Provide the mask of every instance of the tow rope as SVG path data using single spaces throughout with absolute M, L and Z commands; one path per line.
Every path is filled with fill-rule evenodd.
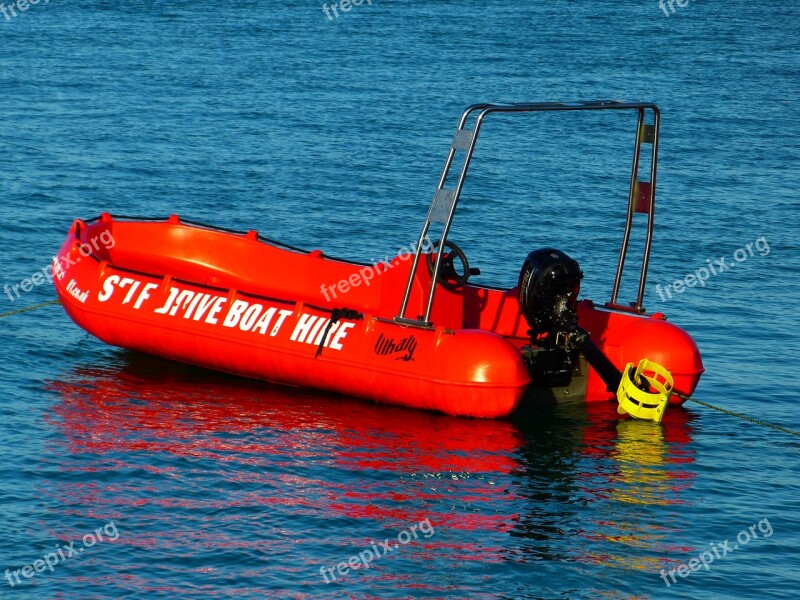
M 800 436 L 800 431 L 794 430 L 775 424 L 755 418 L 745 414 L 736 412 L 720 407 L 711 404 L 698 399 L 686 396 L 677 392 L 673 392 L 679 397 L 685 400 L 694 402 L 706 407 L 741 419 L 758 425 L 796 436 Z
M 644 358 L 635 370 L 632 363 L 627 364 L 622 373 L 622 379 L 617 391 L 618 409 L 619 414 L 628 414 L 635 418 L 660 422 L 668 405 L 669 397 L 674 394 L 685 401 L 691 401 L 717 411 L 758 425 L 800 437 L 800 432 L 711 404 L 683 394 L 674 390 L 672 376 L 664 367 Z
M 4 313 L 0 314 L 0 318 L 1 318 L 33 310 L 47 306 L 60 303 L 60 299 L 56 299 L 41 303 L 27 307 Z

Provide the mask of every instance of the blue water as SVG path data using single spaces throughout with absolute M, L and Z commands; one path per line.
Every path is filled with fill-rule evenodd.
M 666 17 L 655 0 L 608 2 L 371 1 L 328 21 L 319 2 L 81 2 L 50 0 L 0 20 L 0 196 L 2 203 L 1 285 L 13 286 L 48 264 L 73 219 L 108 212 L 148 216 L 179 215 L 232 228 L 254 229 L 293 244 L 366 261 L 381 258 L 416 239 L 462 108 L 473 102 L 612 98 L 656 101 L 663 111 L 656 236 L 645 304 L 693 333 L 707 366 L 697 397 L 800 430 L 798 368 L 800 96 L 799 4 L 779 0 L 693 1 Z M 0 406 L 0 596 L 6 598 L 796 598 L 800 595 L 798 439 L 693 405 L 669 411 L 662 425 L 618 420 L 612 407 L 562 406 L 513 421 L 482 422 L 409 411 L 312 392 L 283 390 L 109 348 L 76 328 L 57 305 L 1 319 Z M 487 122 L 452 234 L 489 283 L 511 285 L 528 250 L 552 244 L 577 257 L 586 273 L 583 296 L 607 300 L 619 241 L 633 137 L 628 117 L 573 115 L 497 118 Z M 660 298 L 658 290 L 722 257 L 728 262 L 750 243 L 753 254 L 698 286 Z M 52 286 L 41 285 L 13 300 L 3 291 L 0 313 L 54 298 Z M 386 541 L 399 547 L 342 576 L 335 566 Z M 62 551 L 52 570 L 33 562 Z M 623 300 L 632 299 L 632 280 L 627 279 Z M 337 577 L 326 584 L 321 568 Z

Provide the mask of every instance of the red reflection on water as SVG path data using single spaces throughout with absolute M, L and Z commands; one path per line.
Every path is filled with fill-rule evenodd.
M 122 482 L 99 486 L 75 482 L 50 492 L 104 515 L 153 504 L 153 515 L 163 515 L 163 509 L 216 509 L 224 519 L 225 509 L 263 507 L 283 514 L 379 521 L 384 528 L 398 532 L 427 518 L 439 530 L 541 536 L 555 528 L 540 528 L 532 490 L 510 483 L 524 477 L 531 434 L 512 422 L 459 419 L 307 391 L 279 388 L 125 352 L 120 365 L 81 368 L 49 386 L 62 396 L 53 419 L 69 452 L 82 458 L 65 469 L 80 473 L 129 472 Z M 557 452 L 590 459 L 589 469 L 561 475 L 572 479 L 583 494 L 600 500 L 635 504 L 637 498 L 660 505 L 680 503 L 681 482 L 693 475 L 674 467 L 694 460 L 686 447 L 691 439 L 688 412 L 672 406 L 662 425 L 634 423 L 616 416 L 613 405 L 587 405 L 585 421 Z M 580 552 L 586 562 L 625 562 L 624 555 L 608 551 L 618 545 L 633 547 L 660 543 L 651 531 L 611 519 L 609 523 L 595 522 L 590 529 L 574 533 L 586 540 L 607 542 L 602 552 Z M 487 539 L 480 543 L 460 542 L 453 544 L 436 537 L 414 540 L 416 556 L 440 564 L 443 556 L 452 561 L 502 562 L 510 553 Z M 135 486 L 138 471 L 163 479 L 184 477 L 194 468 L 218 488 L 217 493 L 193 496 L 190 491 L 174 498 L 145 481 Z M 185 534 L 197 536 L 197 543 L 216 548 L 247 547 L 270 553 L 263 540 L 247 541 L 222 533 L 193 532 L 190 525 Z M 120 541 L 135 546 L 169 548 L 172 542 L 157 533 L 143 533 Z M 353 548 L 368 548 L 372 539 L 342 539 Z M 236 492 L 237 486 L 258 485 L 258 491 Z M 597 463 L 607 467 L 599 474 L 590 467 Z
M 133 512 L 154 525 L 124 532 L 117 544 L 166 555 L 180 555 L 193 547 L 220 554 L 236 551 L 265 556 L 263 569 L 253 575 L 267 579 L 302 569 L 312 584 L 319 584 L 319 564 L 348 558 L 354 548 L 369 548 L 375 540 L 362 537 L 368 532 L 394 531 L 394 535 L 427 518 L 437 531 L 456 530 L 506 531 L 514 525 L 514 495 L 493 480 L 507 477 L 518 465 L 516 453 L 524 439 L 512 422 L 459 419 L 300 390 L 279 388 L 126 353 L 120 365 L 77 369 L 49 387 L 62 395 L 52 420 L 62 433 L 61 442 L 75 459 L 66 461 L 68 474 L 79 480 L 45 491 L 81 511 L 94 511 L 124 523 Z M 439 564 L 442 560 L 499 562 L 503 549 L 489 544 L 447 542 L 447 534 L 426 538 L 421 535 L 399 553 L 425 564 Z M 420 587 L 437 594 L 437 584 L 394 571 L 388 557 L 384 568 L 372 569 L 361 577 L 387 578 L 402 588 Z M 305 523 L 334 522 L 342 518 L 377 522 L 322 534 Z M 299 523 L 298 528 L 275 532 L 251 516 L 254 510 L 282 522 Z M 163 589 L 163 581 L 144 573 L 130 583 L 139 590 Z M 181 488 L 195 470 L 207 482 L 197 493 Z M 214 531 L 208 531 L 204 520 L 189 515 L 203 509 L 216 511 Z M 285 554 L 287 544 L 297 544 L 294 562 L 275 562 Z M 81 482 L 81 471 L 92 479 L 124 482 L 101 485 Z M 256 533 L 243 538 L 242 527 L 250 518 Z M 319 543 L 341 547 L 321 554 Z M 467 507 L 453 515 L 453 503 Z M 138 474 L 151 474 L 154 484 Z M 219 525 L 228 515 L 230 527 Z
M 512 527 L 516 514 L 505 511 L 517 498 L 494 481 L 508 476 L 519 465 L 515 454 L 524 438 L 510 422 L 459 419 L 300 390 L 285 389 L 128 354 L 122 366 L 78 369 L 64 379 L 50 384 L 63 398 L 55 408 L 56 422 L 70 453 L 96 458 L 72 468 L 95 474 L 143 469 L 162 476 L 183 476 L 181 471 L 192 467 L 175 459 L 203 460 L 202 470 L 225 488 L 211 498 L 183 494 L 177 499 L 147 492 L 146 485 L 98 489 L 80 484 L 55 492 L 81 505 L 114 504 L 119 510 L 148 503 L 154 510 L 278 506 L 285 513 L 376 520 L 397 531 L 427 519 L 438 528 L 503 532 Z M 468 561 L 500 550 L 462 546 L 448 548 L 434 537 L 418 550 L 432 559 L 444 549 Z M 238 483 L 257 483 L 262 492 L 236 495 L 229 488 Z M 453 515 L 445 506 L 455 500 L 468 508 Z M 206 543 L 223 548 L 239 542 L 208 538 Z M 157 538 L 148 535 L 130 543 L 148 546 Z M 321 476 L 310 477 L 292 472 L 308 473 L 311 464 Z M 354 547 L 366 546 L 368 540 L 352 540 Z M 142 465 L 149 453 L 153 464 Z
M 134 355 L 122 368 L 85 368 L 74 371 L 67 379 L 49 384 L 64 397 L 55 410 L 71 453 L 145 451 L 226 462 L 276 466 L 283 459 L 321 458 L 322 450 L 336 449 L 322 458 L 339 467 L 357 470 L 388 470 L 407 473 L 428 472 L 509 473 L 517 464 L 513 454 L 523 440 L 514 426 L 508 422 L 458 419 L 311 392 L 274 387 Z

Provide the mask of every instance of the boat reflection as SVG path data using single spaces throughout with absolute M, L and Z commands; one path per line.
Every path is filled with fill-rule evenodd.
M 119 350 L 108 366 L 80 366 L 49 386 L 61 395 L 52 420 L 61 433 L 66 453 L 81 460 L 65 461 L 64 470 L 75 472 L 60 489 L 48 491 L 69 503 L 108 515 L 123 515 L 133 507 L 154 504 L 152 518 L 165 518 L 157 510 L 175 507 L 219 511 L 249 519 L 256 508 L 272 510 L 287 518 L 374 520 L 362 530 L 395 532 L 428 518 L 440 534 L 415 547 L 416 559 L 450 564 L 555 561 L 655 570 L 655 556 L 668 551 L 658 516 L 682 501 L 682 491 L 691 482 L 691 413 L 673 406 L 661 425 L 620 418 L 610 404 L 547 407 L 511 421 L 460 419 L 302 390 L 280 388 Z M 333 529 L 331 541 L 346 548 L 369 548 L 369 538 Z M 204 543 L 225 547 L 264 543 L 230 538 L 218 531 Z M 125 543 L 144 545 L 162 543 L 145 533 L 137 539 L 132 533 Z M 86 482 L 109 472 L 124 472 L 107 485 Z M 180 493 L 187 480 L 196 487 Z M 325 556 L 350 555 L 327 550 Z M 181 482 L 170 489 L 171 477 Z M 302 526 L 291 535 L 303 536 Z
M 579 407 L 562 407 L 558 409 L 566 419 L 587 419 L 575 452 L 556 459 L 568 473 L 554 498 L 544 498 L 538 493 L 539 507 L 535 520 L 526 523 L 526 530 L 562 531 L 563 535 L 574 535 L 570 555 L 562 558 L 629 571 L 657 572 L 665 556 L 685 551 L 668 543 L 676 529 L 672 523 L 695 474 L 688 466 L 695 460 L 691 447 L 693 414 L 679 407 L 671 407 L 660 424 L 619 417 L 613 404 L 602 403 Z M 584 511 L 574 509 L 581 504 L 599 505 L 588 520 Z

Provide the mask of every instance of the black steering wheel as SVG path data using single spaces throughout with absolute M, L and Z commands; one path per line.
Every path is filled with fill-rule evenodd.
M 450 289 L 456 289 L 466 284 L 471 274 L 480 274 L 477 269 L 470 270 L 469 264 L 465 254 L 456 244 L 448 240 L 443 245 L 449 250 L 442 254 L 439 272 L 437 279 L 438 283 Z M 426 255 L 426 261 L 428 268 L 429 274 L 433 275 L 436 257 L 442 241 L 440 239 L 433 244 L 432 251 Z M 455 264 L 456 257 L 460 260 L 462 269 L 460 274 Z

